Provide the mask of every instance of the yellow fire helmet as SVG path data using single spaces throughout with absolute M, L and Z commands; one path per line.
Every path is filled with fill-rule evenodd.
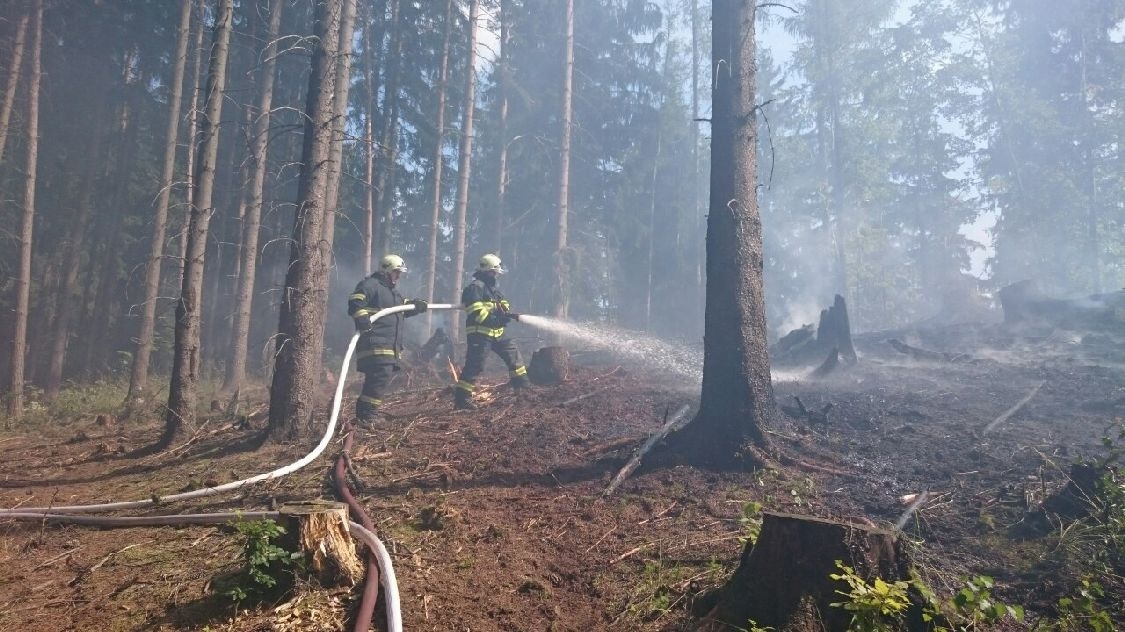
M 493 271 L 497 274 L 503 274 L 507 272 L 502 266 L 501 260 L 499 256 L 490 253 L 482 256 L 479 262 L 478 270 L 484 272 Z
M 399 256 L 394 254 L 387 254 L 380 261 L 380 269 L 385 272 L 398 271 L 401 273 L 407 273 L 408 269 L 405 264 L 404 260 Z

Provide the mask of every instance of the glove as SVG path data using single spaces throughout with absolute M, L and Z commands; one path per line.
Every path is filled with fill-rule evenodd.
M 428 305 L 427 301 L 420 299 L 415 299 L 408 302 L 414 306 L 413 314 L 418 314 L 426 312 L 428 309 Z
M 365 332 L 371 329 L 371 323 L 368 316 L 361 316 L 353 318 L 355 328 L 357 332 Z
M 519 321 L 521 316 L 521 314 L 512 312 L 506 312 L 505 314 L 508 318 L 510 320 L 514 320 Z

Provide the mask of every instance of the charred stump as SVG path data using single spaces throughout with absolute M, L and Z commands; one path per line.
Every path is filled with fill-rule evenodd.
M 850 328 L 850 321 L 845 300 L 842 296 L 837 294 L 831 307 L 821 312 L 819 325 L 817 331 L 817 342 L 823 348 L 830 348 L 835 347 L 839 352 L 841 358 L 848 364 L 854 364 L 858 361 L 852 340 Z
M 305 555 L 308 570 L 324 587 L 351 586 L 363 577 L 363 568 L 350 535 L 347 506 L 343 503 L 329 502 L 309 502 L 286 505 L 280 509 L 281 522 L 286 529 L 284 545 L 287 550 L 299 551 Z
M 811 365 L 815 363 L 824 368 L 816 374 L 821 376 L 830 372 L 836 367 L 839 360 L 849 365 L 855 364 L 858 360 L 852 338 L 846 302 L 842 296 L 836 295 L 832 306 L 821 311 L 817 327 L 808 324 L 789 332 L 770 348 L 770 358 L 779 363 L 791 365 L 798 364 Z
M 569 371 L 569 354 L 564 347 L 557 346 L 547 346 L 534 352 L 528 367 L 528 377 L 535 385 L 559 385 L 567 379 Z
M 1104 509 L 1098 499 L 1103 495 L 1099 487 L 1106 476 L 1116 479 L 1116 471 L 1110 466 L 1097 463 L 1084 462 L 1072 464 L 1067 483 L 1063 488 L 1043 500 L 1039 507 L 1029 512 L 1022 521 L 1012 526 L 1010 533 L 1014 538 L 1021 539 L 1041 537 L 1054 531 L 1059 520 L 1070 522 L 1095 515 Z
M 811 631 L 846 632 L 852 617 L 847 610 L 829 605 L 843 600 L 837 591 L 847 589 L 844 584 L 829 577 L 838 572 L 837 559 L 851 567 L 871 584 L 876 576 L 888 582 L 908 579 L 908 566 L 898 538 L 894 533 L 869 526 L 780 513 L 766 513 L 758 541 L 744 548 L 739 567 L 718 596 L 698 629 L 709 631 L 745 629 L 748 621 L 781 632 Z M 903 630 L 922 630 L 920 612 L 910 612 Z

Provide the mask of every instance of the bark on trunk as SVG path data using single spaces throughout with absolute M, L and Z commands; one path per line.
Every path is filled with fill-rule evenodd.
M 498 137 L 500 145 L 498 176 L 498 183 L 495 224 L 492 236 L 494 243 L 494 252 L 502 257 L 506 199 L 508 183 L 508 161 L 509 143 L 507 126 L 508 110 L 508 84 L 510 69 L 508 60 L 510 36 L 509 28 L 510 12 L 510 0 L 500 0 L 498 20 L 500 25 L 498 81 L 498 98 L 499 104 Z
M 341 0 L 322 0 L 316 7 L 316 34 L 318 44 L 314 50 L 308 87 L 304 141 L 291 255 L 282 297 L 274 374 L 271 386 L 269 421 L 269 434 L 274 440 L 299 437 L 306 431 L 315 409 L 315 387 L 325 325 L 321 318 L 327 297 L 328 253 L 323 239 L 326 187 L 332 166 L 330 162 L 333 130 L 332 103 L 335 90 L 335 55 L 350 52 L 350 42 L 340 42 Z
M 437 262 L 438 230 L 442 206 L 442 180 L 444 161 L 444 147 L 445 115 L 448 78 L 448 67 L 452 29 L 454 0 L 447 0 L 446 5 L 442 54 L 439 68 L 437 106 L 435 121 L 435 141 L 433 158 L 431 214 L 428 235 L 427 266 L 425 285 L 426 299 L 430 302 L 434 301 Z M 432 326 L 432 314 L 426 313 L 426 335 L 429 336 Z
M 196 140 L 199 118 L 197 114 L 199 99 L 202 90 L 200 83 L 204 26 L 202 0 L 196 0 L 197 17 L 196 22 L 198 26 L 193 44 L 193 55 L 191 84 L 192 88 L 191 103 L 187 117 L 189 124 L 186 140 L 186 154 L 185 183 L 186 199 L 185 212 L 181 222 L 179 238 L 179 256 L 180 278 L 182 276 L 187 249 L 187 238 L 190 221 L 190 202 L 195 190 L 195 171 L 197 147 Z
M 177 305 L 173 364 L 164 432 L 158 446 L 167 447 L 183 430 L 193 428 L 198 395 L 201 299 L 208 228 L 214 209 L 212 205 L 219 138 L 218 134 L 223 101 L 227 62 L 232 24 L 233 0 L 221 0 L 218 6 L 214 40 L 210 59 L 204 109 L 202 113 L 199 159 L 191 206 L 180 298 Z
M 269 19 L 265 35 L 266 44 L 262 52 L 263 63 L 260 72 L 259 84 L 260 88 L 253 127 L 251 145 L 251 157 L 250 197 L 243 224 L 241 274 L 238 281 L 237 302 L 231 349 L 226 377 L 223 387 L 224 392 L 232 393 L 240 390 L 245 379 L 250 328 L 257 268 L 258 246 L 264 197 L 265 179 L 268 168 L 268 147 L 270 122 L 276 70 L 277 42 L 282 13 L 286 4 L 285 0 L 270 0 Z
M 159 290 L 169 203 L 173 182 L 183 86 L 193 0 L 182 0 L 175 61 L 172 77 L 160 189 L 153 224 L 153 232 L 146 272 L 144 297 L 141 307 L 141 322 L 137 336 L 127 400 L 131 402 L 141 398 L 146 388 L 155 327 L 155 309 Z
M 384 124 L 381 136 L 381 147 L 385 157 L 379 166 L 376 187 L 376 214 L 382 214 L 381 228 L 378 232 L 378 245 L 375 259 L 390 252 L 391 246 L 394 204 L 393 182 L 397 165 L 399 81 L 402 51 L 401 18 L 401 0 L 391 0 L 390 37 L 386 72 L 384 106 Z
M 693 421 L 673 438 L 675 446 L 700 463 L 735 465 L 746 441 L 759 448 L 768 445 L 763 429 L 774 415 L 775 405 L 770 375 L 763 284 L 763 256 L 761 226 L 756 198 L 755 51 L 754 23 L 755 3 L 751 0 L 715 0 L 712 67 L 717 69 L 713 80 L 713 105 L 711 157 L 711 192 L 707 236 L 707 281 L 703 378 L 700 409 Z
M 353 38 L 356 9 L 356 0 L 343 0 L 339 40 L 347 51 L 341 50 L 335 61 L 336 75 L 333 103 L 333 136 L 330 151 L 330 163 L 332 167 L 328 175 L 325 202 L 324 238 L 331 256 L 334 239 L 334 230 L 335 218 L 338 211 L 339 190 L 343 171 L 343 149 L 346 136 L 345 131 L 348 99 L 349 99 L 352 58 L 350 42 Z
M 28 87 L 27 130 L 28 135 L 24 186 L 24 207 L 22 215 L 20 238 L 19 267 L 16 283 L 15 320 L 10 375 L 10 391 L 8 403 L 9 419 L 18 421 L 22 417 L 23 401 L 23 390 L 29 301 L 30 293 L 32 248 L 38 156 L 38 136 L 39 96 L 41 65 L 43 0 L 35 0 L 31 10 L 33 14 L 31 52 Z
M 15 33 L 13 49 L 9 69 L 9 73 L 3 102 L 0 106 L 0 164 L 3 163 L 11 114 L 13 108 L 22 68 L 22 61 L 26 46 L 26 36 L 29 17 L 29 13 L 24 12 L 19 18 Z
M 569 263 L 567 255 L 568 227 L 569 170 L 571 141 L 574 51 L 574 0 L 565 0 L 565 30 L 564 75 L 563 80 L 559 178 L 557 216 L 557 233 L 555 261 L 558 284 L 554 314 L 557 318 L 566 319 L 569 311 L 570 277 Z
M 374 116 L 376 109 L 376 97 L 378 90 L 379 73 L 377 52 L 374 47 L 381 46 L 381 35 L 377 44 L 372 35 L 377 21 L 384 17 L 376 12 L 374 3 L 367 4 L 368 16 L 363 29 L 364 65 L 365 76 L 364 83 L 366 91 L 365 140 L 365 208 L 364 249 L 365 275 L 369 275 L 375 268 L 375 227 L 377 222 L 375 200 L 375 159 L 376 153 Z
M 468 45 L 469 57 L 466 66 L 465 90 L 463 104 L 463 116 L 458 163 L 458 182 L 456 200 L 454 244 L 454 286 L 458 286 L 463 278 L 467 228 L 466 221 L 470 185 L 476 82 L 475 72 L 476 24 L 479 12 L 479 0 L 469 0 L 469 32 Z M 450 323 L 453 339 L 458 341 L 461 327 L 460 319 L 451 318 Z M 459 303 L 459 296 L 450 302 L 455 304 Z

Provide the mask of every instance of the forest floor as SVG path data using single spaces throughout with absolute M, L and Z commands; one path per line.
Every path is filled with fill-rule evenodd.
M 638 471 L 609 498 L 602 491 L 631 453 L 673 410 L 697 397 L 697 388 L 613 362 L 576 362 L 566 383 L 517 396 L 491 372 L 482 408 L 454 414 L 449 389 L 402 384 L 389 401 L 386 428 L 358 434 L 351 461 L 364 486 L 359 492 L 395 562 L 406 630 L 679 630 L 688 627 L 693 595 L 720 584 L 734 570 L 759 505 L 766 510 L 894 524 L 916 493 L 929 493 L 903 529 L 915 566 L 937 594 L 949 597 L 966 577 L 993 576 L 998 599 L 1027 607 L 1030 619 L 1051 614 L 1059 597 L 1072 593 L 1090 553 L 1080 531 L 1014 540 L 1010 530 L 1042 499 L 1065 484 L 1071 462 L 1108 455 L 1103 436 L 1115 440 L 1125 409 L 1125 340 L 1110 333 L 1084 337 L 1067 332 L 1013 333 L 994 325 L 858 336 L 859 364 L 820 380 L 787 379 L 774 382 L 778 403 L 789 405 L 797 395 L 811 410 L 833 403 L 826 425 L 780 416 L 768 435 L 787 453 L 849 473 L 844 476 L 794 468 L 725 472 L 683 466 Z M 242 565 L 240 540 L 230 527 L 99 528 L 0 522 L 0 630 L 339 630 L 358 603 L 358 589 L 317 590 L 307 586 L 279 601 L 238 609 L 214 586 Z M 215 412 L 191 445 L 172 453 L 133 459 L 128 452 L 156 441 L 160 423 L 78 415 L 0 433 L 0 507 L 35 506 L 138 499 L 234 480 L 298 459 L 307 445 L 256 445 L 265 421 L 261 396 L 247 407 L 243 425 Z M 296 474 L 236 493 L 137 513 L 201 512 L 266 509 L 288 500 L 331 497 L 326 478 L 337 442 L 324 455 Z M 886 344 L 891 336 L 920 347 L 961 355 L 951 361 L 915 362 Z M 1121 584 L 1107 575 L 1105 607 L 1120 615 Z M 1041 382 L 1041 388 L 1025 407 L 986 433 L 988 426 Z

